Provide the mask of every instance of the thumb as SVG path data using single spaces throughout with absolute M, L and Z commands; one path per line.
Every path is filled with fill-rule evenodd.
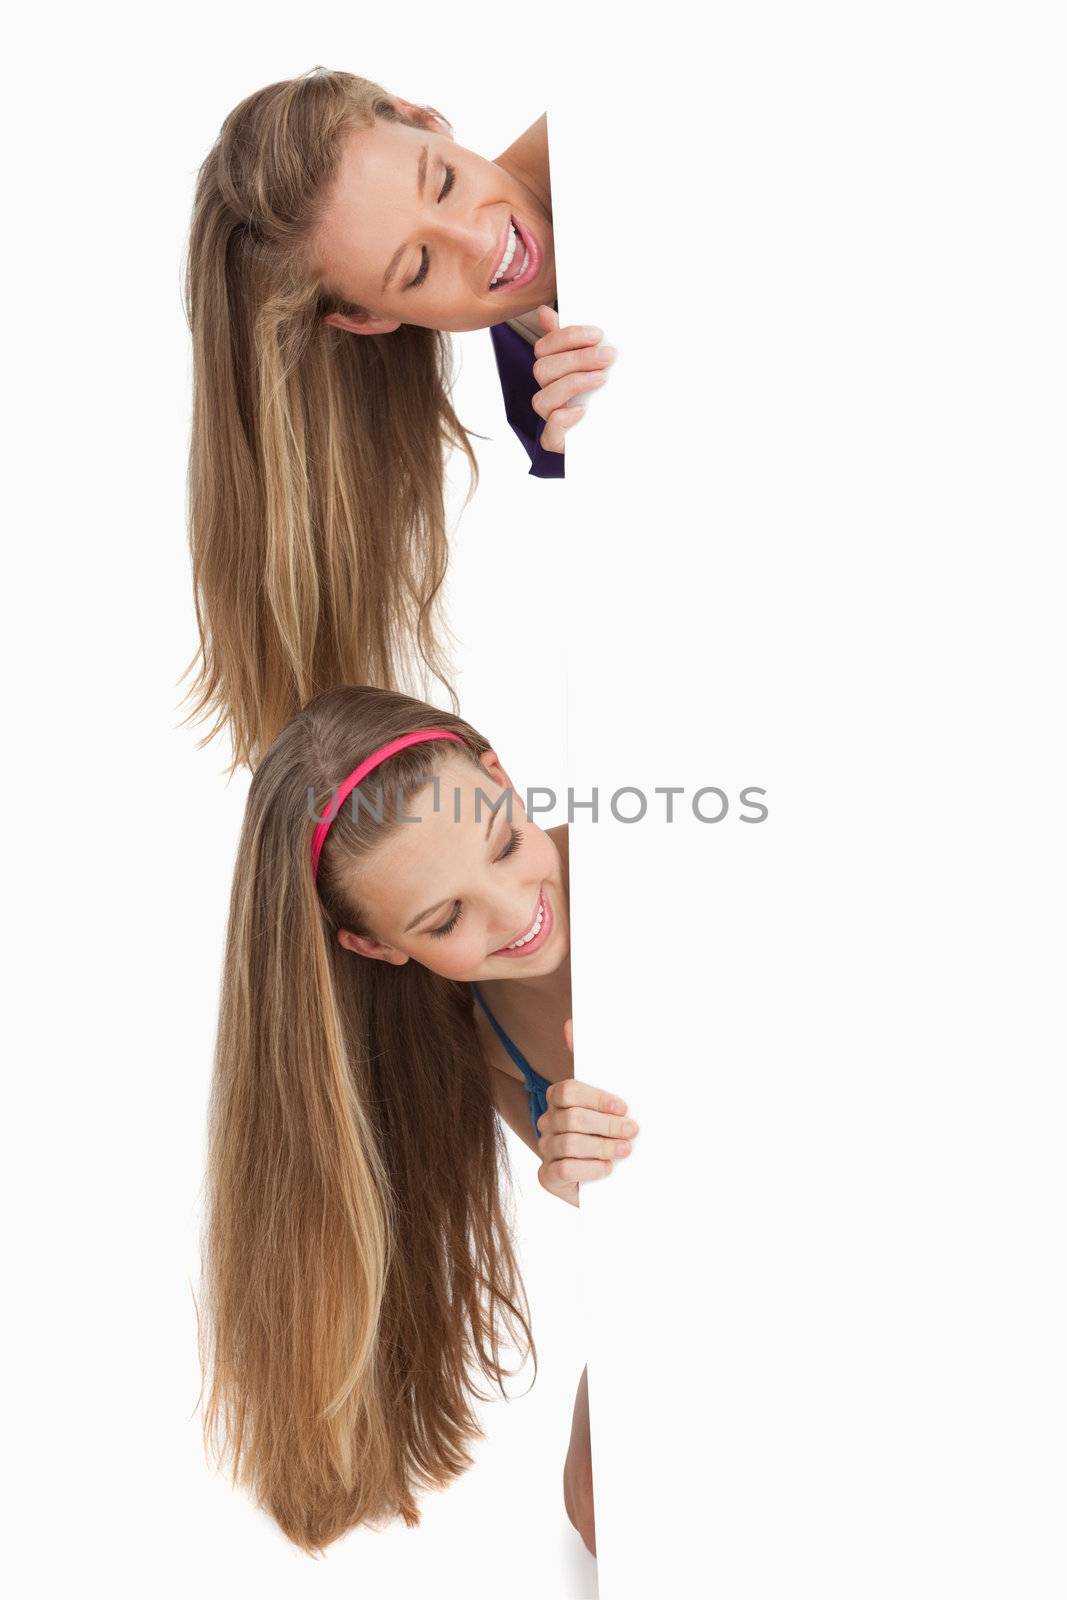
M 564 1038 L 568 1049 L 573 1053 L 573 1024 L 572 1019 L 568 1019 L 563 1026 Z
M 559 326 L 559 316 L 549 305 L 541 305 L 538 309 L 538 316 L 545 333 L 555 331 Z

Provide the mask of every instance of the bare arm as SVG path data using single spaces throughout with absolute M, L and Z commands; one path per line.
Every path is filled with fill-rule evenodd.
M 539 1143 L 531 1122 L 528 1094 L 524 1084 L 494 1066 L 492 1073 L 494 1102 L 498 1113 L 506 1124 L 540 1159 Z

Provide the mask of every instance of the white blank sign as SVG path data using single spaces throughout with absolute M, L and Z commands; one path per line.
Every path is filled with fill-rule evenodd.
M 599 59 L 602 98 L 561 80 L 551 117 L 562 320 L 600 324 L 620 358 L 568 445 L 570 761 L 578 797 L 630 788 L 719 786 L 731 801 L 722 821 L 665 820 L 660 797 L 639 823 L 575 816 L 573 850 L 576 1075 L 623 1092 L 642 1126 L 633 1158 L 582 1199 L 601 1600 L 649 1595 L 1050 1598 L 1065 1593 L 1065 1355 L 1063 632 L 1065 314 L 1063 54 L 1048 7 L 823 7 L 710 10 L 699 36 L 659 23 Z M 766 821 L 742 823 L 734 797 L 748 784 L 766 788 Z

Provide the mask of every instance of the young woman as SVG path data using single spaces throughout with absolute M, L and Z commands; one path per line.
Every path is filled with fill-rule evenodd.
M 353 1526 L 397 1517 L 416 1525 L 418 1492 L 444 1486 L 471 1464 L 470 1443 L 481 1434 L 472 1403 L 486 1377 L 503 1392 L 505 1343 L 536 1357 L 526 1301 L 507 1225 L 503 1119 L 538 1157 L 541 1186 L 575 1205 L 579 1183 L 608 1175 L 638 1131 L 617 1096 L 574 1079 L 571 1061 L 567 830 L 532 824 L 489 742 L 460 718 L 391 691 L 343 686 L 318 696 L 281 731 L 251 782 L 231 900 L 210 1121 L 204 1290 L 205 1433 L 290 1538 L 307 1551 L 320 1550 Z M 595 1549 L 586 1375 L 582 1374 L 564 1473 L 564 1505 L 588 1548 Z
M 447 561 L 443 472 L 449 447 L 463 451 L 477 477 L 471 440 L 451 407 L 450 333 L 490 327 L 509 416 L 539 475 L 561 475 L 563 440 L 614 355 L 595 328 L 558 326 L 546 120 L 542 117 L 493 162 L 457 145 L 444 118 L 351 74 L 318 70 L 255 92 L 230 113 L 198 176 L 187 263 L 186 304 L 192 333 L 194 390 L 189 480 L 190 537 L 200 641 L 190 717 L 215 716 L 211 733 L 229 727 L 236 763 L 254 764 L 289 717 L 318 691 L 349 681 L 398 687 L 429 669 L 447 682 L 435 614 Z

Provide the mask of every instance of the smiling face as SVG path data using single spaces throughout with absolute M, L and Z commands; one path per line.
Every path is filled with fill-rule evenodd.
M 557 969 L 569 950 L 569 920 L 560 854 L 550 836 L 530 821 L 493 751 L 481 757 L 481 770 L 454 753 L 438 765 L 439 807 L 434 811 L 434 786 L 430 783 L 407 802 L 404 813 L 421 821 L 396 825 L 378 848 L 352 871 L 353 898 L 365 910 L 372 937 L 340 929 L 337 939 L 354 953 L 400 965 L 411 958 L 454 982 L 547 975 Z M 489 808 L 511 790 L 511 820 L 505 802 L 495 813 Z M 386 807 L 396 805 L 386 784 Z
M 345 142 L 338 175 L 330 190 L 311 245 L 325 288 L 369 313 L 367 322 L 332 314 L 326 319 L 353 332 L 385 333 L 404 323 L 450 332 L 487 327 L 556 300 L 552 219 L 544 204 L 518 175 L 456 144 L 436 121 L 430 129 L 377 119 L 372 127 L 354 130 Z

